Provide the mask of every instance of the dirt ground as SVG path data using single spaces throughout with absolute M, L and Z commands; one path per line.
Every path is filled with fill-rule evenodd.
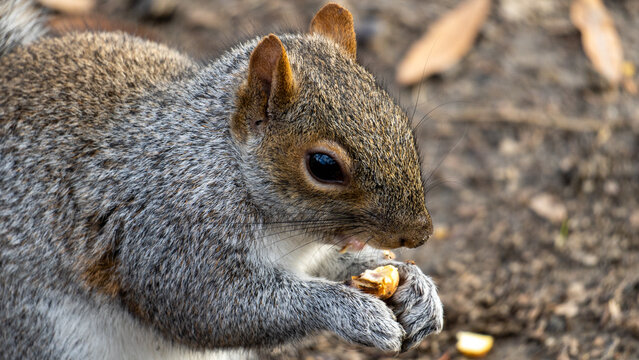
M 417 102 L 414 119 L 429 179 L 427 201 L 437 229 L 435 238 L 418 250 L 399 252 L 404 259 L 413 259 L 437 281 L 445 308 L 445 331 L 428 338 L 417 348 L 398 357 L 404 359 L 463 359 L 455 348 L 455 333 L 465 330 L 494 335 L 496 344 L 486 359 L 639 359 L 639 96 L 609 86 L 596 74 L 583 52 L 579 34 L 569 21 L 569 0 L 494 0 L 488 20 L 471 52 L 457 66 L 414 87 L 399 87 L 394 80 L 395 67 L 408 48 L 437 18 L 460 2 L 456 0 L 354 1 L 340 1 L 353 12 L 358 34 L 358 60 L 373 72 L 410 112 Z M 318 0 L 282 1 L 246 1 L 198 0 L 179 2 L 163 0 L 99 0 L 95 13 L 123 23 L 125 28 L 174 46 L 206 62 L 241 40 L 271 32 L 306 29 L 311 17 L 325 2 Z M 296 349 L 284 348 L 270 355 L 277 358 L 314 359 L 385 359 L 393 356 L 343 343 L 334 337 L 323 336 L 307 340 Z M 626 60 L 639 66 L 639 0 L 605 0 L 622 39 Z

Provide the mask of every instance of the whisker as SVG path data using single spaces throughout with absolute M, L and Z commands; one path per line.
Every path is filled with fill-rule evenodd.
M 294 248 L 294 249 L 288 252 L 282 256 L 278 258 L 278 261 L 289 255 L 294 252 L 315 242 L 320 242 L 316 239 L 314 239 L 312 240 Z
M 431 171 L 430 170 L 430 174 L 423 182 L 426 186 L 434 174 L 439 168 L 442 164 L 445 159 L 451 154 L 454 149 L 458 146 L 462 139 L 466 136 L 468 129 L 469 128 L 466 128 L 463 133 L 455 143 L 446 153 L 439 161 L 435 168 Z
M 425 120 L 434 112 L 444 106 L 461 103 L 472 103 L 472 101 L 466 100 L 454 100 L 446 102 L 445 102 L 436 106 L 432 109 L 428 111 L 425 115 L 423 115 L 419 122 L 413 127 L 413 131 L 416 131 L 417 129 L 423 122 Z
M 425 194 L 426 195 L 432 190 L 442 185 L 450 183 L 459 183 L 459 181 L 447 180 L 442 179 L 431 184 L 428 184 L 426 185 Z

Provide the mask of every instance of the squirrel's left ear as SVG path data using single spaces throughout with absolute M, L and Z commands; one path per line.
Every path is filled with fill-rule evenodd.
M 274 111 L 281 110 L 293 101 L 295 94 L 295 86 L 291 68 L 285 48 L 279 38 L 275 34 L 270 34 L 262 39 L 250 55 L 247 83 L 238 90 L 237 112 L 233 117 L 231 129 L 236 138 L 243 142 L 249 134 L 259 132 L 268 120 L 269 110 Z
M 331 39 L 339 45 L 354 59 L 356 58 L 356 35 L 354 29 L 354 24 L 352 15 L 348 10 L 335 3 L 330 3 L 326 5 L 316 14 L 311 22 L 310 29 L 310 34 L 318 33 Z

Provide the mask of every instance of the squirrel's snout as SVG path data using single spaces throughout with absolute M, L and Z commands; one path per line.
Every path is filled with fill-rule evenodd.
M 403 227 L 399 227 L 393 236 L 389 239 L 392 243 L 391 247 L 400 247 L 415 248 L 424 244 L 433 232 L 432 222 L 429 216 L 424 216 L 416 219 L 410 224 Z

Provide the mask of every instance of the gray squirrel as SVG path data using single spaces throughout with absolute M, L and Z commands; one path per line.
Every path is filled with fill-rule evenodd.
M 406 351 L 443 327 L 443 309 L 434 284 L 416 265 L 385 259 L 382 249 L 421 246 L 432 232 L 415 138 L 408 117 L 356 60 L 356 45 L 352 14 L 337 4 L 327 4 L 313 18 L 308 34 L 270 35 L 243 43 L 205 66 L 168 47 L 121 33 L 82 32 L 46 38 L 40 18 L 27 2 L 10 0 L 0 3 L 0 359 L 187 359 L 224 357 L 220 350 L 236 349 L 259 350 L 293 342 L 327 330 L 348 341 L 392 352 Z M 344 281 L 368 268 L 391 263 L 399 268 L 400 287 L 386 302 L 348 286 Z

